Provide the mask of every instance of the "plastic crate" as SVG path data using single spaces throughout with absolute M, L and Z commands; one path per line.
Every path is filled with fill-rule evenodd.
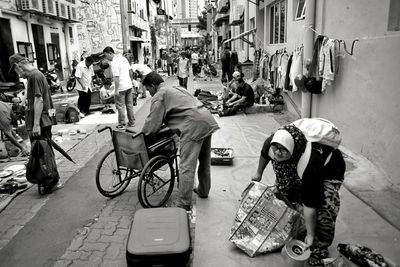
M 211 164 L 214 165 L 232 165 L 233 163 L 233 149 L 229 148 L 211 148 Z

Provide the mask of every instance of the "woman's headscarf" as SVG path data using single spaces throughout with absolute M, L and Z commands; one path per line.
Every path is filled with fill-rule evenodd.
M 299 188 L 301 184 L 301 180 L 297 173 L 297 165 L 300 158 L 304 152 L 306 147 L 307 141 L 304 135 L 297 127 L 291 124 L 280 127 L 276 133 L 275 133 L 271 143 L 275 142 L 279 143 L 285 147 L 291 152 L 291 156 L 288 160 L 281 162 L 272 159 L 272 163 L 274 171 L 276 175 L 276 183 L 278 190 L 282 193 L 292 202 L 298 202 L 298 197 Z M 277 135 L 275 139 L 275 134 Z

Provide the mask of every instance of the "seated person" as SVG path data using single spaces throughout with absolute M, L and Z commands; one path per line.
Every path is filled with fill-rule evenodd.
M 238 82 L 239 79 L 243 77 L 243 76 L 240 72 L 236 71 L 235 71 L 232 76 L 233 76 L 232 80 L 228 83 L 226 84 L 226 88 L 224 88 L 224 90 L 223 99 L 224 103 L 228 100 L 236 93 Z
M 146 98 L 146 90 L 142 84 L 143 79 L 151 72 L 152 72 L 152 69 L 146 65 L 144 64 L 132 64 L 130 68 L 132 70 L 133 74 L 133 79 L 137 81 L 138 82 L 137 85 L 138 93 L 142 94 L 141 95 L 141 98 Z
M 30 155 L 28 149 L 23 146 L 19 143 L 23 141 L 14 131 L 11 126 L 13 117 L 12 110 L 11 106 L 4 102 L 0 101 L 0 129 L 13 145 L 14 145 L 21 150 L 18 156 L 26 156 Z
M 220 117 L 225 116 L 234 115 L 240 109 L 248 107 L 253 106 L 254 102 L 254 92 L 251 86 L 244 81 L 243 78 L 239 78 L 237 82 L 238 87 L 236 93 L 234 93 L 232 97 L 226 101 L 225 105 L 227 106 L 223 110 L 218 113 Z
M 100 90 L 100 99 L 103 104 L 105 104 L 105 106 L 104 110 L 109 110 L 111 109 L 111 105 L 109 104 L 112 104 L 114 100 L 114 96 L 115 90 L 114 86 L 110 80 L 108 79 L 107 78 Z

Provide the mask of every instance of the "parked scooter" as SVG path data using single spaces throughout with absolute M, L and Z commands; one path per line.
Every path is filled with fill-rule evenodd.
M 76 85 L 76 79 L 75 77 L 76 67 L 78 63 L 76 60 L 73 60 L 72 63 L 72 70 L 71 75 L 68 80 L 66 86 L 68 92 L 72 92 Z
M 60 80 L 59 79 L 57 74 L 56 69 L 51 69 L 45 72 L 44 73 L 45 76 L 49 86 L 51 92 L 55 92 L 59 89 L 62 94 L 63 92 L 63 91 Z M 43 69 L 41 68 L 40 69 L 43 73 Z

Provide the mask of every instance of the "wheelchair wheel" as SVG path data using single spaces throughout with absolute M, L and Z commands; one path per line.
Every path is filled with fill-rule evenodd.
M 116 150 L 112 149 L 105 154 L 98 164 L 96 172 L 96 185 L 98 189 L 101 194 L 107 197 L 114 197 L 120 195 L 126 188 L 129 184 L 131 177 L 133 171 L 129 169 L 122 167 L 118 167 L 116 159 L 115 151 Z
M 138 185 L 138 197 L 141 204 L 144 208 L 148 208 L 157 207 L 163 206 L 169 198 L 173 190 L 174 184 L 174 171 L 171 159 L 165 156 L 160 155 L 152 158 L 144 167 L 141 174 Z

